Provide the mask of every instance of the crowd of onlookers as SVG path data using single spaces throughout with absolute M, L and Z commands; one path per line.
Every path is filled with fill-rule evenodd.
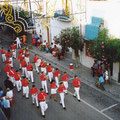
M 104 85 L 105 84 L 110 83 L 109 75 L 108 70 L 108 65 L 105 64 L 101 62 L 100 64 L 97 60 L 95 60 L 93 66 L 91 68 L 91 72 L 93 77 L 96 76 L 98 77 L 98 81 L 96 82 L 96 86 L 102 88 L 100 89 L 105 90 Z
M 38 47 L 40 51 L 44 51 L 48 53 L 48 52 L 52 54 L 54 57 L 58 57 L 59 60 L 62 60 L 64 57 L 64 51 L 62 47 L 60 45 L 59 47 L 57 43 L 55 44 L 56 43 L 51 43 L 49 46 L 48 41 L 47 43 L 45 39 L 43 42 L 42 37 L 42 36 L 41 34 L 39 38 L 36 34 L 32 34 L 32 42 L 31 40 L 32 45 Z

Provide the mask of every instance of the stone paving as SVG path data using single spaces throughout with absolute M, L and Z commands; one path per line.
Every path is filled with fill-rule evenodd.
M 75 67 L 72 73 L 69 68 L 70 63 L 73 63 L 75 66 L 75 60 L 70 59 L 73 57 L 69 58 L 66 58 L 60 61 L 56 58 L 58 57 L 53 57 L 52 54 L 41 51 L 38 50 L 38 48 L 33 46 L 33 49 L 30 51 L 35 53 L 37 54 L 42 58 L 43 58 L 48 62 L 52 63 L 58 66 L 59 68 L 60 66 L 63 70 L 69 72 L 67 73 L 74 77 L 75 74 L 77 74 L 80 78 L 82 82 L 105 94 L 106 95 L 107 95 L 120 102 L 120 84 L 116 83 L 113 79 L 111 83 L 112 84 L 109 84 L 105 85 L 105 91 L 101 91 L 100 89 L 96 88 L 95 83 L 97 79 L 97 77 L 95 77 L 93 78 L 91 74 L 91 70 L 88 68 L 80 64 L 79 63 L 79 68 L 75 69 Z

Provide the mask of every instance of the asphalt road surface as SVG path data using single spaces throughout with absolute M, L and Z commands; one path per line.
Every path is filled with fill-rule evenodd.
M 72 78 L 69 82 L 69 90 L 68 95 L 65 96 L 65 101 L 66 109 L 65 111 L 59 103 L 60 101 L 59 94 L 57 94 L 57 102 L 56 102 L 52 99 L 49 98 L 49 94 L 47 99 L 48 107 L 49 107 L 47 111 L 46 112 L 46 117 L 44 118 L 42 118 L 40 108 L 39 109 L 34 105 L 32 105 L 32 100 L 30 95 L 29 98 L 30 99 L 24 99 L 26 98 L 22 97 L 22 92 L 18 93 L 16 90 L 16 88 L 14 88 L 15 96 L 14 100 L 15 102 L 14 106 L 11 109 L 11 119 L 9 120 L 120 120 L 120 103 L 115 100 L 112 98 L 100 92 L 95 89 L 90 87 L 87 85 L 82 83 L 80 91 L 81 101 L 82 102 L 78 102 L 76 98 L 73 97 L 74 90 L 72 84 Z M 4 86 L 3 83 L 6 77 L 6 75 L 3 69 L 4 69 L 4 64 L 3 62 L 0 66 L 0 71 L 1 69 L 0 76 L 0 86 Z M 34 74 L 35 84 L 39 90 L 40 87 L 41 89 L 40 75 L 38 75 L 34 70 Z M 19 69 L 19 65 L 17 61 L 18 60 L 14 60 L 14 68 L 15 70 Z M 32 61 L 34 54 L 35 53 L 31 53 L 31 60 L 29 61 Z M 64 71 L 58 66 L 55 67 L 57 67 L 61 70 L 61 74 L 63 74 Z M 33 83 L 30 83 L 30 89 L 32 84 Z M 0 56 L 0 60 L 1 62 L 1 58 Z M 49 83 L 48 81 L 48 85 L 49 87 Z

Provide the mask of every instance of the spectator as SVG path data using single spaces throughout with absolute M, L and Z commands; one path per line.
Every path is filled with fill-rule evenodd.
M 4 112 L 6 116 L 8 119 L 9 120 L 10 118 L 10 103 L 8 99 L 8 97 L 3 97 L 2 101 L 3 99 Z
M 93 66 L 91 68 L 93 76 L 94 77 L 95 76 L 98 69 L 98 64 L 96 60 L 95 59 Z
M 6 96 L 7 96 L 10 102 L 11 106 L 13 106 L 14 102 L 13 98 L 14 98 L 13 90 L 10 90 L 10 88 L 7 88 Z
M 100 84 L 100 88 L 103 90 L 105 90 L 104 85 L 104 81 L 103 74 L 101 74 L 100 76 L 99 74 L 99 79 L 98 79 Z
M 54 45 L 54 47 L 52 51 L 52 54 L 55 58 L 58 54 L 58 49 L 56 45 Z
M 3 95 L 3 90 L 0 86 L 0 99 Z
M 13 90 L 13 84 L 8 77 L 7 78 L 4 82 L 4 84 L 7 90 L 7 88 L 10 88 L 10 90 Z

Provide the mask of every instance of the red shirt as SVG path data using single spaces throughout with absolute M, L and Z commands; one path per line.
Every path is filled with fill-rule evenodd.
M 39 92 L 38 96 L 38 100 L 41 101 L 45 101 L 45 100 L 47 96 L 46 92 L 44 91 L 40 92 Z
M 5 54 L 7 52 L 3 49 L 1 49 L 1 54 Z
M 54 73 L 54 76 L 57 77 L 60 75 L 60 71 L 58 70 L 57 69 Z
M 45 68 L 45 65 L 43 61 L 41 61 L 40 66 L 43 68 Z
M 12 53 L 10 52 L 8 52 L 4 55 L 7 57 L 12 57 Z
M 33 59 L 33 62 L 36 63 L 37 61 L 38 59 L 39 61 L 39 57 L 35 56 Z
M 32 87 L 30 91 L 30 94 L 33 95 L 38 93 L 38 89 L 36 87 Z
M 4 71 L 9 72 L 9 71 L 11 68 L 11 66 L 10 65 L 6 65 L 4 69 Z
M 40 77 L 41 81 L 45 81 L 46 79 L 46 75 L 42 74 Z
M 13 43 L 11 46 L 12 51 L 13 50 L 17 49 L 16 48 L 16 47 Z
M 21 65 L 23 68 L 26 67 L 26 62 L 27 61 L 23 60 L 21 61 Z
M 77 78 L 76 77 L 73 81 L 73 86 L 76 87 L 80 87 L 81 82 L 82 81 Z
M 28 64 L 27 67 L 27 71 L 32 71 L 33 70 L 33 66 L 30 64 Z
M 29 82 L 25 77 L 22 81 L 22 86 L 25 87 L 29 85 Z
M 29 57 L 30 56 L 30 52 L 28 51 L 25 52 L 25 57 Z
M 14 76 L 16 72 L 13 68 L 12 70 L 9 70 L 9 76 L 14 77 Z
M 18 81 L 21 79 L 21 74 L 17 72 L 14 74 L 14 77 L 17 82 Z
M 59 86 L 58 91 L 59 93 L 63 93 L 65 91 L 63 90 L 67 90 L 66 89 L 64 85 L 63 86 Z
M 23 58 L 22 54 L 20 54 L 17 59 L 19 60 L 17 61 L 21 61 L 24 57 Z
M 52 72 L 52 66 L 50 64 L 47 68 L 48 73 L 49 72 Z
M 54 82 L 50 84 L 50 89 L 56 89 L 57 87 L 55 82 Z
M 20 49 L 18 53 L 21 54 L 19 53 L 23 53 L 23 49 Z
M 65 73 L 62 77 L 62 80 L 63 82 L 68 80 L 69 78 L 70 77 L 66 74 Z
M 8 63 L 12 64 L 10 63 L 12 63 L 12 60 L 11 62 L 9 58 L 8 58 L 3 62 Z

